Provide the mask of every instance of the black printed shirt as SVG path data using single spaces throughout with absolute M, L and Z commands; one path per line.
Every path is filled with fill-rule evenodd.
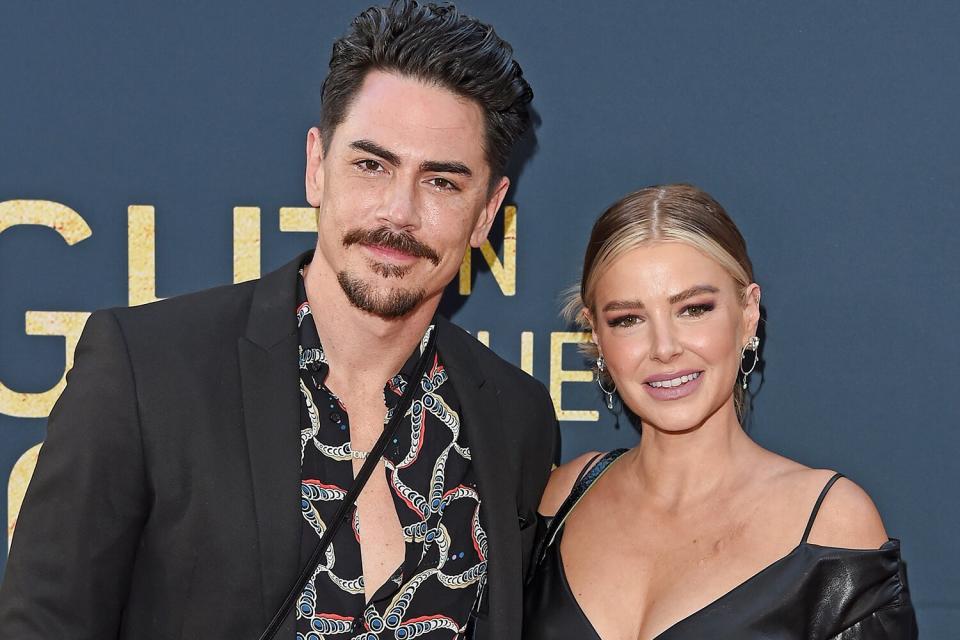
M 417 349 L 384 387 L 385 423 L 409 384 L 417 384 L 412 403 L 384 455 L 387 478 L 405 541 L 405 555 L 402 564 L 366 603 L 360 547 L 364 530 L 354 507 L 352 526 L 340 526 L 320 565 L 297 602 L 297 640 L 348 639 L 352 640 L 409 639 L 439 640 L 462 637 L 486 578 L 487 539 L 480 515 L 480 504 L 466 436 L 461 424 L 457 399 L 441 357 L 428 339 L 435 326 L 431 325 Z M 299 338 L 301 449 L 302 563 L 308 558 L 354 480 L 348 408 L 323 384 L 329 371 L 300 273 L 296 314 Z M 421 357 L 429 363 L 420 382 L 410 380 Z

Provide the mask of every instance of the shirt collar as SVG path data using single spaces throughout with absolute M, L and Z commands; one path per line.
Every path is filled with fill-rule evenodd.
M 300 370 L 312 370 L 320 381 L 324 380 L 330 371 L 312 315 L 314 311 L 307 300 L 303 269 L 301 265 L 297 278 L 297 303 L 296 314 L 298 329 Z M 384 400 L 388 410 L 392 410 L 403 396 L 407 385 L 416 368 L 420 358 L 430 358 L 434 361 L 428 364 L 428 373 L 439 366 L 435 346 L 429 354 L 425 352 L 430 342 L 431 333 L 436 330 L 436 319 L 434 318 L 418 344 L 398 372 L 384 384 Z

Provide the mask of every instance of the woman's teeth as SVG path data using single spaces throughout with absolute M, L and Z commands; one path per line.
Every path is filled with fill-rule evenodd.
M 691 374 L 678 377 L 670 380 L 656 381 L 648 383 L 652 388 L 665 388 L 676 387 L 696 379 L 700 376 L 702 372 L 697 372 Z

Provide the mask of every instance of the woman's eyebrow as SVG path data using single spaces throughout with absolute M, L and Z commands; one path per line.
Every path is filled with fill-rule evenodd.
M 669 302 L 672 304 L 676 304 L 683 301 L 700 294 L 707 293 L 715 293 L 720 292 L 718 288 L 711 285 L 702 284 L 700 285 L 696 285 L 674 295 L 669 298 Z
M 715 293 L 720 292 L 718 288 L 711 285 L 702 284 L 704 285 L 696 285 L 672 296 L 669 299 L 670 304 L 676 304 L 700 294 L 709 293 Z M 644 302 L 638 300 L 614 300 L 607 303 L 602 309 L 603 312 L 616 311 L 627 309 L 641 309 L 645 308 Z

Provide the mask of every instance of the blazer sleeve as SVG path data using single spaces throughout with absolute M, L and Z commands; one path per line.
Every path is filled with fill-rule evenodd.
M 49 417 L 47 435 L 19 517 L 0 592 L 0 637 L 22 640 L 61 638 L 100 640 L 117 637 L 130 582 L 131 570 L 147 511 L 147 491 L 134 379 L 127 349 L 117 318 L 111 311 L 99 311 L 89 318 L 75 353 L 75 364 L 67 378 L 68 384 Z

